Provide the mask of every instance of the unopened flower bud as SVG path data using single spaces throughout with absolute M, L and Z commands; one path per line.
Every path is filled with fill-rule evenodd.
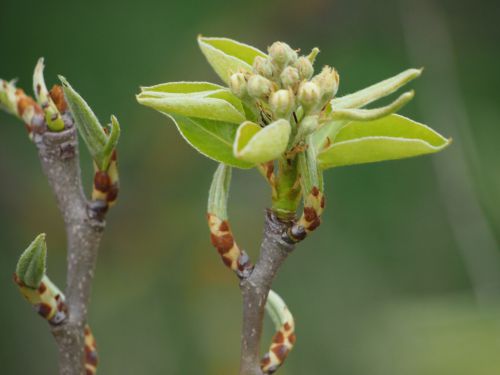
M 252 75 L 248 81 L 248 91 L 249 95 L 255 98 L 260 98 L 267 97 L 271 93 L 273 89 L 273 85 L 271 81 L 264 77 L 259 75 Z
M 232 75 L 231 76 L 229 82 L 229 86 L 231 90 L 237 97 L 242 98 L 246 96 L 248 92 L 247 91 L 247 83 L 245 77 L 243 73 L 236 73 Z
M 301 80 L 309 80 L 312 76 L 314 72 L 314 70 L 313 66 L 311 62 L 307 57 L 303 56 L 302 56 L 296 61 L 295 66 L 297 69 Z
M 339 76 L 335 69 L 331 68 L 332 67 L 325 66 L 322 71 L 322 72 L 315 76 L 312 80 L 312 82 L 316 83 L 319 87 L 321 91 L 322 100 L 327 101 L 334 97 L 338 90 L 339 84 Z
M 253 65 L 253 69 L 255 73 L 263 76 L 267 78 L 271 79 L 273 75 L 273 67 L 271 62 L 268 58 L 260 57 L 262 56 L 257 56 L 254 60 Z
M 288 44 L 281 42 L 274 42 L 268 49 L 269 55 L 271 59 L 278 67 L 283 68 L 289 64 L 293 64 L 297 59 L 297 52 L 292 49 Z
M 317 84 L 309 81 L 306 81 L 301 84 L 298 91 L 298 99 L 300 103 L 307 112 L 317 106 L 321 97 L 321 93 L 320 89 Z
M 295 105 L 295 97 L 292 91 L 283 89 L 272 93 L 269 99 L 269 104 L 271 109 L 276 117 L 285 118 L 289 116 L 294 109 Z
M 291 88 L 295 86 L 299 83 L 300 79 L 298 70 L 294 67 L 288 66 L 282 72 L 280 76 L 281 81 L 282 85 L 286 88 Z

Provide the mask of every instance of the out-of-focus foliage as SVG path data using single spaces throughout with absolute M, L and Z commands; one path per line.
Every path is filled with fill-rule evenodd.
M 0 4 L 0 75 L 7 79 L 18 77 L 25 88 L 31 85 L 32 69 L 39 56 L 45 56 L 47 87 L 51 87 L 57 74 L 64 74 L 92 106 L 101 121 L 110 113 L 118 115 L 122 129 L 120 144 L 121 198 L 110 215 L 97 269 L 90 319 L 100 349 L 102 374 L 231 374 L 238 368 L 240 317 L 240 297 L 231 274 L 220 267 L 220 259 L 210 245 L 204 214 L 207 194 L 215 164 L 192 151 L 165 118 L 135 103 L 138 85 L 180 80 L 222 82 L 204 61 L 194 41 L 197 34 L 225 35 L 265 49 L 269 41 L 284 40 L 307 51 L 317 45 L 324 47 L 317 59 L 317 65 L 331 64 L 343 75 L 339 95 L 347 94 L 420 62 L 408 61 L 397 2 L 345 1 L 257 1 L 245 3 L 179 1 L 175 2 L 19 2 L 7 0 Z M 498 310 L 477 308 L 466 262 L 457 249 L 433 171 L 433 159 L 437 156 L 335 169 L 325 179 L 330 193 L 323 226 L 289 258 L 274 286 L 285 298 L 297 322 L 297 344 L 282 374 L 397 374 L 488 375 L 498 369 Z M 51 233 L 49 266 L 52 280 L 62 287 L 65 279 L 65 238 L 61 220 L 37 160 L 37 155 L 18 120 L 0 113 L 0 239 L 0 296 L 3 302 L 0 314 L 0 359 L 5 373 L 56 373 L 56 349 L 44 323 L 35 318 L 10 281 L 20 250 L 39 232 Z M 453 37 L 456 68 L 467 111 L 479 163 L 471 176 L 498 240 L 500 233 L 500 184 L 498 144 L 500 129 L 499 93 L 498 7 L 494 2 L 440 1 Z M 268 188 L 256 174 L 235 171 L 229 210 L 238 242 L 253 256 L 260 237 Z M 442 131 L 439 123 L 430 123 L 412 102 L 400 112 Z M 433 66 L 425 65 L 426 72 L 414 85 L 418 97 Z M 85 170 L 90 191 L 92 169 Z M 463 227 L 473 224 L 463 217 Z M 427 19 L 420 19 L 421 27 L 426 27 Z M 29 351 L 30 361 L 23 360 Z

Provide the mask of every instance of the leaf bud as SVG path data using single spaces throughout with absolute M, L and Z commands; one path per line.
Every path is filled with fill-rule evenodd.
M 249 95 L 255 98 L 261 98 L 269 96 L 273 89 L 273 84 L 271 81 L 264 77 L 256 74 L 251 76 L 248 81 L 248 91 Z
M 292 88 L 296 86 L 299 83 L 300 79 L 299 73 L 297 69 L 293 67 L 289 66 L 282 71 L 280 77 L 282 85 L 286 88 Z
M 281 89 L 271 94 L 269 100 L 269 105 L 276 117 L 281 118 L 286 118 L 290 116 L 295 107 L 295 97 L 292 91 L 290 90 Z

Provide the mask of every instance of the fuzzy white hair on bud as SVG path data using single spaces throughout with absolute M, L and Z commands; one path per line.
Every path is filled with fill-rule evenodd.
M 249 95 L 253 97 L 258 99 L 263 98 L 269 96 L 273 89 L 273 83 L 265 77 L 255 74 L 250 77 L 248 81 L 248 91 Z
M 307 57 L 301 56 L 294 65 L 297 69 L 301 80 L 308 80 L 313 76 L 314 72 L 313 64 L 311 62 Z
M 295 106 L 295 96 L 291 90 L 282 89 L 272 93 L 269 99 L 269 105 L 275 116 L 279 118 L 288 118 L 294 110 Z
M 321 91 L 318 85 L 313 82 L 308 81 L 302 83 L 299 88 L 298 93 L 298 99 L 300 103 L 303 107 L 306 112 L 314 110 L 318 105 L 321 98 Z
M 269 58 L 265 58 L 260 56 L 258 56 L 254 59 L 253 66 L 253 71 L 257 74 L 261 75 L 269 79 L 273 78 L 273 66 Z
M 284 88 L 292 88 L 296 86 L 299 83 L 300 79 L 299 73 L 297 69 L 293 67 L 289 66 L 282 71 L 280 78 L 281 82 Z
M 236 73 L 232 75 L 231 74 L 229 81 L 229 86 L 231 90 L 237 97 L 242 98 L 246 96 L 248 92 L 247 91 L 247 84 L 244 73 Z
M 298 57 L 297 52 L 292 49 L 289 45 L 283 42 L 275 42 L 268 48 L 269 55 L 273 63 L 277 65 L 278 67 L 283 68 L 288 65 L 295 63 Z

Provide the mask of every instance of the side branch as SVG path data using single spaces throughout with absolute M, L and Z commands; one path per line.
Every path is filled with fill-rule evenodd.
M 272 210 L 267 210 L 265 220 L 263 239 L 261 246 L 259 258 L 250 276 L 241 280 L 240 287 L 243 299 L 243 326 L 241 340 L 241 356 L 240 375 L 263 375 L 260 364 L 260 344 L 263 325 L 264 312 L 267 298 L 273 281 L 281 265 L 296 246 L 286 238 L 289 229 L 293 224 L 293 218 L 285 219 L 279 219 Z
M 66 294 L 68 310 L 68 318 L 61 325 L 52 327 L 52 332 L 58 344 L 60 361 L 60 375 L 81 375 L 85 373 L 84 360 L 84 329 L 86 325 L 88 308 L 91 291 L 91 287 L 99 245 L 105 225 L 103 213 L 93 210 L 84 195 L 82 185 L 78 154 L 78 143 L 76 129 L 68 118 L 65 118 L 67 129 L 61 132 L 35 132 L 33 139 L 37 147 L 42 168 L 55 195 L 59 209 L 63 217 L 65 224 L 68 244 L 67 255 L 67 283 Z

